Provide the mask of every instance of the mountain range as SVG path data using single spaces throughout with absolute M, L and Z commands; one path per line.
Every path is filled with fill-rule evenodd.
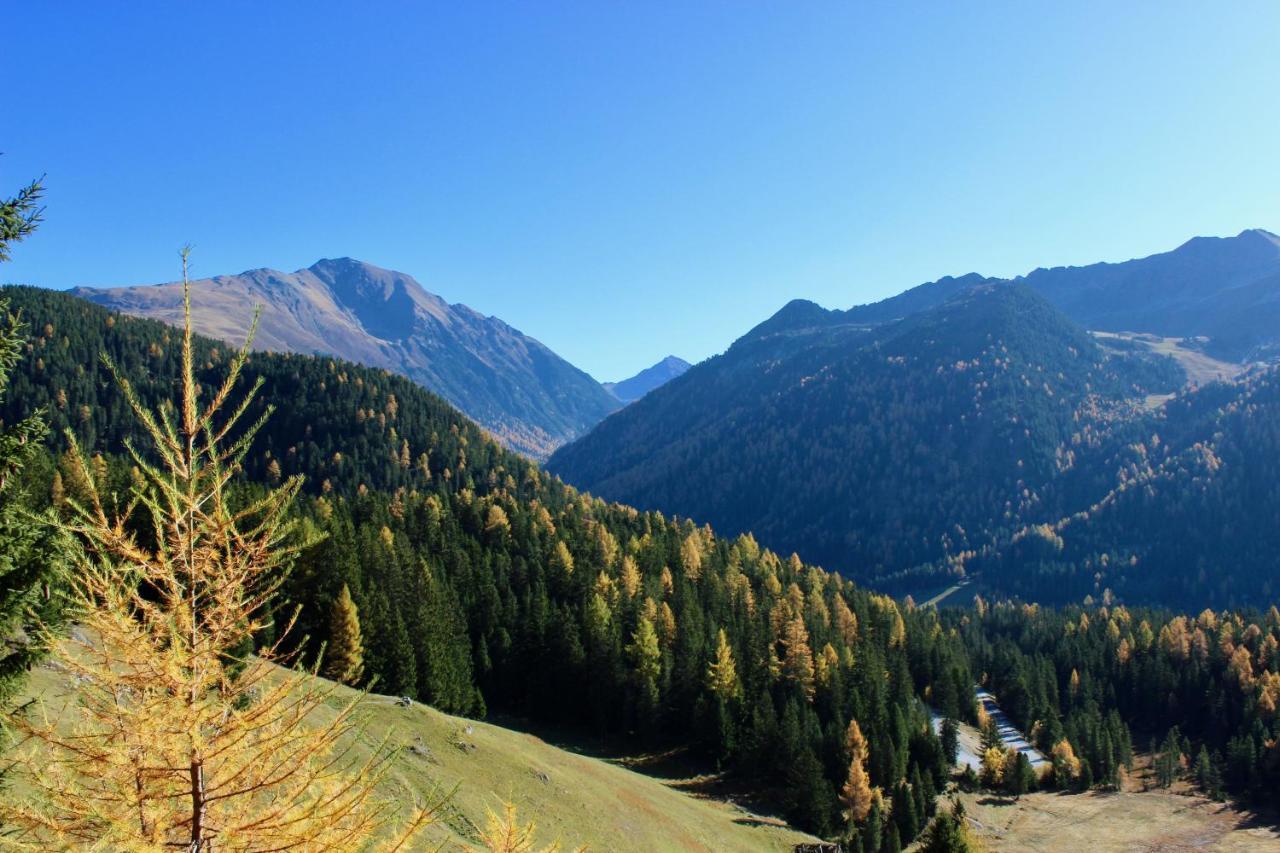
M 197 332 L 239 344 L 256 307 L 263 309 L 255 347 L 264 350 L 330 355 L 367 365 L 396 371 L 441 395 L 509 446 L 535 458 L 543 458 L 556 446 L 582 433 L 620 406 L 619 400 L 589 376 L 538 341 L 498 319 L 431 294 L 411 276 L 348 258 L 326 259 L 292 273 L 264 269 L 194 281 L 191 294 Z M 76 288 L 75 295 L 122 312 L 180 325 L 182 318 L 182 285 L 173 283 L 104 289 Z
M 763 542 L 892 590 L 913 591 L 978 570 L 995 586 L 1051 602 L 1121 591 L 1144 600 L 1246 602 L 1275 588 L 1267 556 L 1238 530 L 1268 528 L 1280 502 L 1266 484 L 1277 442 L 1267 420 L 1276 377 L 1257 367 L 1233 385 L 1195 383 L 1246 371 L 1238 362 L 1267 360 L 1280 340 L 1280 239 L 1253 229 L 1230 239 L 1195 238 L 1172 252 L 1123 263 L 1036 271 L 1011 281 L 970 275 L 925 284 L 882 302 L 838 312 L 795 299 L 718 355 L 632 404 L 552 456 L 547 467 L 568 482 L 611 500 L 703 519 L 728 532 L 750 530 Z M 1233 506 L 1230 522 L 1218 510 Z
M 1090 330 L 1117 332 L 1146 332 L 1164 336 L 1203 337 L 1206 350 L 1217 357 L 1235 361 L 1264 360 L 1275 355 L 1280 344 L 1280 237 L 1263 229 L 1248 229 L 1231 238 L 1195 237 L 1171 251 L 1124 262 L 1038 269 L 1015 279 L 988 278 L 975 273 L 928 282 L 882 301 L 845 310 L 828 311 L 803 299 L 792 303 L 756 330 L 758 334 L 793 324 L 806 325 L 846 324 L 877 325 L 934 307 L 974 285 L 1019 282 L 1044 296 L 1074 321 Z

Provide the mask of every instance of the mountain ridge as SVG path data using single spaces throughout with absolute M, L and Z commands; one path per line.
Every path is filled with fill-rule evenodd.
M 1255 227 L 1231 237 L 1193 237 L 1170 251 L 1124 261 L 1072 266 L 1042 267 L 1012 278 L 990 277 L 975 273 L 945 277 L 915 286 L 885 299 L 844 309 L 829 309 L 805 299 L 793 299 L 743 337 L 747 338 L 799 328 L 846 324 L 878 326 L 942 304 L 969 287 L 991 284 L 1022 283 L 1045 296 L 1074 321 L 1091 330 L 1118 332 L 1147 332 L 1164 336 L 1207 337 L 1206 350 L 1215 356 L 1234 361 L 1269 359 L 1280 353 L 1280 235 Z
M 257 349 L 331 355 L 401 373 L 445 397 L 512 447 L 537 459 L 589 428 L 621 404 L 600 385 L 538 341 L 494 316 L 487 316 L 463 304 L 451 304 L 425 288 L 413 276 L 350 258 L 323 259 L 292 274 L 266 267 L 196 280 L 191 284 L 197 331 L 219 339 L 238 343 L 256 305 L 264 306 L 255 345 Z M 71 294 L 122 312 L 179 324 L 183 314 L 180 282 L 113 288 L 74 288 Z
M 1137 408 L 1150 387 L 1170 391 L 1182 381 L 1182 371 L 1171 363 L 1105 349 L 1041 296 L 1022 284 L 993 284 L 964 289 L 944 305 L 874 328 L 839 321 L 763 336 L 746 335 L 723 354 L 699 364 L 681 378 L 632 404 L 550 458 L 547 468 L 567 481 L 606 499 L 706 520 L 721 530 L 750 530 L 772 549 L 810 554 L 821 563 L 867 581 L 880 579 L 992 544 L 1013 531 L 1003 513 L 1027 483 L 1049 477 L 1059 464 L 1058 450 L 1085 426 Z M 844 320 L 847 314 L 812 315 L 823 321 Z

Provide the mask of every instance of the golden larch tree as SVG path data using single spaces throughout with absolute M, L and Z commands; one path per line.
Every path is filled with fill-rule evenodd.
M 718 632 L 715 659 L 708 667 L 708 685 L 710 690 L 723 701 L 739 695 L 740 687 L 735 660 L 725 631 L 722 627 Z
M 865 820 L 871 809 L 874 795 L 865 766 L 869 756 L 867 742 L 856 720 L 851 720 L 846 732 L 846 746 L 850 756 L 850 763 L 847 778 L 840 792 L 839 799 L 843 807 L 843 814 L 850 827 Z
M 807 630 L 802 617 L 798 614 L 784 625 L 782 638 L 783 652 L 781 671 L 783 676 L 797 684 L 808 699 L 812 700 L 814 693 L 814 663 Z
M 329 639 L 325 649 L 323 673 L 327 678 L 349 684 L 357 684 L 363 673 L 363 645 L 357 607 L 352 598 L 348 586 L 344 584 L 330 611 L 330 630 Z
M 43 632 L 61 666 L 79 687 L 62 714 L 40 704 L 10 722 L 18 741 L 11 756 L 11 786 L 0 806 L 0 821 L 9 831 L 8 841 L 42 849 L 84 846 L 121 850 L 348 850 L 368 848 L 394 817 L 398 805 L 374 792 L 390 767 L 391 751 L 381 747 L 359 761 L 348 751 L 358 733 L 357 699 L 331 707 L 336 685 L 285 667 L 279 644 L 250 655 L 254 640 L 270 623 L 273 597 L 299 541 L 286 514 L 301 484 L 296 477 L 240 507 L 226 493 L 270 407 L 256 423 L 242 424 L 262 380 L 236 403 L 232 394 L 249 354 L 249 341 L 233 360 L 225 380 L 202 404 L 193 364 L 189 285 L 184 285 L 184 328 L 180 398 L 154 412 L 146 409 L 126 379 L 104 358 L 147 436 L 153 459 L 131 444 L 128 451 L 139 471 L 129 500 L 107 512 L 94 463 L 72 441 L 71 463 L 87 494 L 67 495 L 65 529 L 81 543 L 68 594 L 80 627 L 61 643 L 47 627 Z M 385 846 L 399 848 L 431 819 L 423 808 Z

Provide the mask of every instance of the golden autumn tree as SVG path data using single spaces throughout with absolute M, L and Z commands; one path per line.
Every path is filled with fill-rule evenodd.
M 1056 783 L 1061 786 L 1067 786 L 1079 779 L 1082 769 L 1081 761 L 1076 755 L 1071 743 L 1064 737 L 1052 747 L 1051 754 L 1052 765 Z
M 323 673 L 327 678 L 349 684 L 356 684 L 363 674 L 363 645 L 357 607 L 352 598 L 348 586 L 344 584 L 330 611 L 330 637 L 325 649 Z
M 291 556 L 301 545 L 286 514 L 301 484 L 296 477 L 242 506 L 228 497 L 229 486 L 270 408 L 254 423 L 243 423 L 262 381 L 237 402 L 232 395 L 248 356 L 249 341 L 233 360 L 225 380 L 202 404 L 193 364 L 189 285 L 185 285 L 182 383 L 177 403 L 147 411 L 126 379 L 106 360 L 149 441 L 150 455 L 131 445 L 127 449 L 140 473 L 120 510 L 107 511 L 97 466 L 72 442 L 71 462 L 87 494 L 67 497 L 65 529 L 81 543 L 68 594 L 81 628 L 61 643 L 45 628 L 59 663 L 79 687 L 64 711 L 40 705 L 10 722 L 18 741 L 11 758 L 12 785 L 0 807 L 0 822 L 11 832 L 6 841 L 43 849 L 83 846 L 140 851 L 367 849 L 395 814 L 396 803 L 376 796 L 375 789 L 390 767 L 390 750 L 379 748 L 360 761 L 346 751 L 357 734 L 357 699 L 332 707 L 335 685 L 280 666 L 279 644 L 252 654 L 253 638 L 269 626 L 271 601 Z M 424 808 L 385 846 L 399 848 L 431 819 Z
M 798 685 L 808 700 L 813 700 L 815 678 L 813 658 L 807 630 L 802 617 L 798 613 L 783 626 L 782 644 L 784 649 L 781 671 L 784 677 Z
M 1003 784 L 1006 767 L 1009 762 L 1009 752 L 997 746 L 986 748 L 981 757 L 980 777 L 983 785 L 989 788 L 998 788 Z
M 866 769 L 866 763 L 869 757 L 868 744 L 856 720 L 851 720 L 846 732 L 846 746 L 850 756 L 850 764 L 846 781 L 841 789 L 839 797 L 845 819 L 851 827 L 865 819 L 871 810 L 874 796 Z
M 734 656 L 725 631 L 722 627 L 717 634 L 716 658 L 708 667 L 707 677 L 710 690 L 719 698 L 726 701 L 739 695 L 741 689 Z

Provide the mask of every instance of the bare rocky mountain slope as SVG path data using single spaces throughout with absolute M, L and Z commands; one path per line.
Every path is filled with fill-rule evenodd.
M 292 273 L 263 269 L 195 281 L 192 294 L 197 332 L 224 340 L 239 341 L 256 306 L 264 307 L 256 347 L 266 350 L 332 355 L 403 374 L 446 398 L 513 448 L 539 459 L 591 427 L 621 405 L 603 386 L 540 343 L 497 318 L 485 316 L 462 304 L 451 304 L 426 290 L 411 276 L 348 258 L 325 260 Z M 177 324 L 182 320 L 182 290 L 180 282 L 106 289 L 77 288 L 73 294 L 122 312 Z

